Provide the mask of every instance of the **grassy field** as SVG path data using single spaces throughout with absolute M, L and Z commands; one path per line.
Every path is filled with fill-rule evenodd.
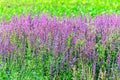
M 93 16 L 98 15 L 96 14 L 109 13 L 119 13 L 120 11 L 120 4 L 119 2 L 120 0 L 101 0 L 103 1 L 99 0 L 58 0 L 60 1 L 56 0 L 0 0 L 0 14 L 1 18 L 4 17 L 6 17 L 8 19 L 12 16 L 14 15 L 27 14 L 29 13 L 36 14 L 40 12 L 42 13 L 46 13 L 46 12 L 52 15 L 63 16 L 68 16 L 72 15 L 74 16 L 79 15 L 83 14 L 81 15 L 87 14 Z
M 120 13 L 120 0 L 0 0 L 0 80 L 120 80 Z

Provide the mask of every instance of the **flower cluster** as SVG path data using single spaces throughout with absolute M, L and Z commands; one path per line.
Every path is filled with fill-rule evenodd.
M 40 48 L 41 45 L 44 49 L 51 50 L 52 48 L 52 50 L 55 55 L 64 54 L 69 55 L 71 60 L 74 57 L 76 56 L 72 54 L 76 52 L 73 51 L 76 51 L 79 55 L 79 57 L 82 56 L 89 58 L 93 58 L 96 55 L 100 56 L 100 58 L 104 58 L 103 55 L 107 52 L 112 54 L 113 53 L 109 51 L 116 49 L 119 45 L 117 45 L 119 41 L 120 35 L 120 16 L 115 15 L 117 14 L 107 15 L 108 14 L 104 15 L 99 15 L 97 16 L 93 19 L 89 17 L 85 17 L 67 18 L 63 17 L 62 19 L 57 17 L 50 17 L 46 15 L 42 15 L 39 17 L 35 15 L 36 16 L 27 15 L 29 16 L 21 15 L 20 18 L 16 17 L 16 16 L 12 18 L 9 22 L 1 22 L 0 31 L 0 40 L 1 38 L 0 45 L 0 49 L 2 54 L 7 54 L 8 52 L 13 53 L 11 52 L 15 50 L 13 49 L 18 49 L 17 41 L 16 40 L 20 41 L 20 44 L 24 44 L 21 46 L 26 47 L 24 46 L 25 42 L 25 38 L 30 41 L 31 47 L 34 47 L 36 50 L 37 52 Z M 117 48 L 117 50 L 116 53 L 118 50 Z

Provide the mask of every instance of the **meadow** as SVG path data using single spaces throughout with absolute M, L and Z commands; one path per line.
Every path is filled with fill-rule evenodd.
M 119 0 L 106 0 L 102 1 L 98 0 L 59 0 L 60 1 L 54 0 L 14 0 L 0 0 L 0 58 L 0 80 L 120 80 L 120 29 Z

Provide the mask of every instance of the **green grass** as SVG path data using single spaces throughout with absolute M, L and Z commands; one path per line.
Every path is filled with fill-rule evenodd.
M 52 15 L 63 16 L 66 15 L 64 16 L 76 15 L 74 16 L 79 15 L 88 14 L 92 16 L 94 16 L 98 14 L 105 13 L 119 13 L 120 11 L 120 4 L 119 2 L 120 0 L 103 0 L 105 1 L 97 0 L 68 0 L 70 1 L 66 0 L 58 0 L 60 1 L 56 0 L 0 0 L 0 16 L 1 18 L 6 17 L 8 20 L 11 16 L 15 15 L 19 15 L 24 13 L 25 14 L 31 13 L 32 14 L 37 14 L 38 12 L 47 13 L 51 14 Z

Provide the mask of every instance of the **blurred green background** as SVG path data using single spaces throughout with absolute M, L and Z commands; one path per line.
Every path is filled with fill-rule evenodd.
M 37 14 L 39 12 L 43 13 L 47 13 L 51 15 L 62 16 L 69 16 L 74 15 L 74 16 L 87 14 L 93 16 L 98 15 L 96 14 L 111 13 L 115 13 L 119 14 L 120 10 L 120 0 L 0 0 L 0 18 L 4 18 L 3 17 L 8 19 L 12 16 L 15 15 L 26 14 L 30 13 L 33 14 Z

